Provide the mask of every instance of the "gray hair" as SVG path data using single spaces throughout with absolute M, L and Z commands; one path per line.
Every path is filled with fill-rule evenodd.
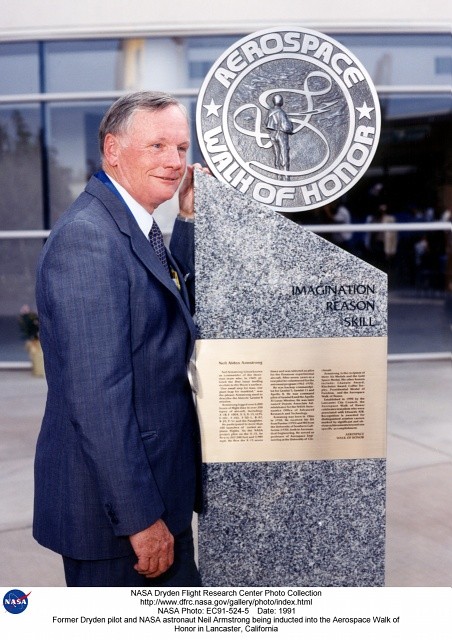
M 150 91 L 139 91 L 122 96 L 112 104 L 105 114 L 101 122 L 99 129 L 99 143 L 101 158 L 103 158 L 103 153 L 105 138 L 108 133 L 115 135 L 119 135 L 125 133 L 135 113 L 140 110 L 155 111 L 160 111 L 171 106 L 178 106 L 186 116 L 188 118 L 185 107 L 173 96 L 164 92 Z

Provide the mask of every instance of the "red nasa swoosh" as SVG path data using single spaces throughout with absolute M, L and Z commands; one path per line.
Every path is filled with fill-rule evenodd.
M 18 598 L 17 601 L 19 601 L 27 599 L 28 597 L 31 593 L 30 591 L 29 593 Z

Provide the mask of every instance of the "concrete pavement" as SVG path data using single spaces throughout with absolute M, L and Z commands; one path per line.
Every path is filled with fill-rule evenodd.
M 388 366 L 388 467 L 387 500 L 387 586 L 452 586 L 452 367 L 450 361 L 394 362 Z M 61 560 L 57 555 L 39 546 L 33 539 L 31 533 L 33 485 L 32 469 L 35 443 L 45 403 L 46 384 L 44 379 L 32 377 L 30 371 L 0 371 L 0 585 L 7 587 L 32 586 L 64 586 Z

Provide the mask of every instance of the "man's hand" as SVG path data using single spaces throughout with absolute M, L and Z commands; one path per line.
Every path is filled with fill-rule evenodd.
M 163 520 L 158 520 L 148 528 L 129 537 L 133 549 L 138 559 L 137 563 L 134 567 L 136 571 L 147 578 L 156 578 L 167 570 L 173 564 L 174 558 L 174 539 Z
M 192 165 L 188 165 L 184 179 L 179 190 L 179 214 L 183 217 L 193 219 L 194 217 L 194 197 L 193 178 L 194 170 L 201 170 L 205 173 L 210 174 L 210 172 L 207 168 L 203 168 L 199 163 Z

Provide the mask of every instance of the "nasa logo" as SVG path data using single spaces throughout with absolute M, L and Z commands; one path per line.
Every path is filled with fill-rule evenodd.
M 9 591 L 4 595 L 3 602 L 4 607 L 7 612 L 14 614 L 18 614 L 24 612 L 28 605 L 28 597 L 31 592 L 26 594 L 22 591 L 18 589 L 14 589 Z
M 197 102 L 197 130 L 200 146 L 208 166 L 216 177 L 258 201 L 280 211 L 304 211 L 316 208 L 338 198 L 355 184 L 367 169 L 377 148 L 381 120 L 377 93 L 367 72 L 353 54 L 336 41 L 318 32 L 299 28 L 289 28 L 281 31 L 267 30 L 254 33 L 234 44 L 215 63 L 204 80 Z

